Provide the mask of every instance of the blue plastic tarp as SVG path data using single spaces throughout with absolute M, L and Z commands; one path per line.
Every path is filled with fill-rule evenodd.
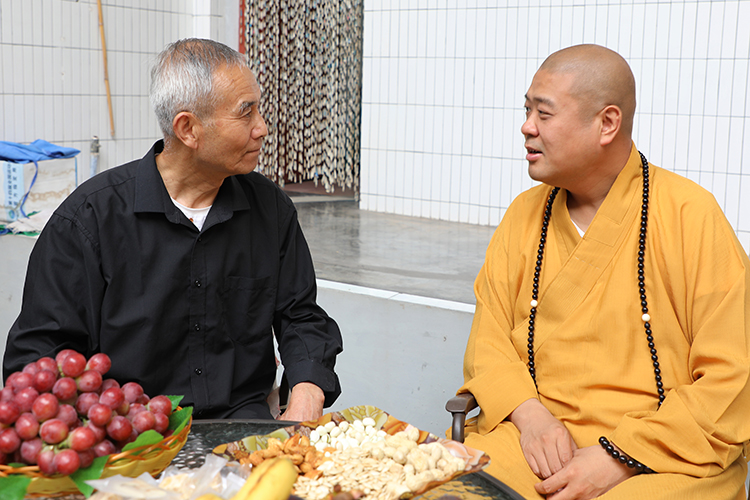
M 38 139 L 28 145 L 5 141 L 0 141 L 0 161 L 6 161 L 14 163 L 26 163 L 52 159 L 69 158 L 73 157 L 80 153 L 80 150 L 56 145 L 40 139 Z

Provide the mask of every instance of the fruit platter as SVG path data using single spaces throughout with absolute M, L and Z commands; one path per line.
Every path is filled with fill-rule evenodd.
M 180 396 L 157 395 L 150 398 L 138 383 L 130 382 L 123 384 L 105 376 L 112 366 L 107 354 L 99 353 L 87 358 L 75 351 L 65 348 L 54 357 L 44 357 L 26 365 L 23 370 L 10 375 L 0 393 L 0 488 L 4 499 L 58 496 L 79 493 L 90 495 L 94 489 L 85 481 L 119 474 L 134 477 L 144 472 L 155 474 L 166 468 L 186 442 L 192 420 L 192 408 L 179 409 Z
M 468 447 L 458 442 L 441 438 L 399 420 L 374 406 L 355 406 L 342 411 L 326 414 L 320 419 L 277 430 L 264 436 L 249 436 L 241 440 L 220 445 L 213 450 L 216 455 L 266 471 L 268 485 L 261 477 L 253 486 L 267 496 L 269 485 L 284 483 L 284 478 L 292 477 L 290 487 L 294 497 L 309 500 L 326 500 L 342 494 L 348 494 L 348 498 L 359 498 L 391 500 L 412 498 L 463 475 L 479 471 L 489 463 L 489 457 L 482 452 Z M 293 475 L 289 471 L 290 462 L 293 467 Z M 287 464 L 282 466 L 280 460 Z

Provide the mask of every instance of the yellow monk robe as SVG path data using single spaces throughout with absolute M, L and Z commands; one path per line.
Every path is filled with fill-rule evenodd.
M 658 167 L 650 167 L 650 200 L 645 261 L 645 281 L 652 328 L 667 396 L 658 412 L 654 372 L 643 324 L 637 281 L 637 259 L 642 190 L 640 158 L 634 145 L 628 162 L 581 239 L 566 209 L 566 192 L 562 189 L 554 202 L 544 256 L 535 329 L 535 353 L 538 393 L 527 370 L 527 332 L 534 269 L 544 207 L 551 188 L 542 184 L 522 194 L 512 203 L 491 241 L 484 265 L 475 282 L 477 306 L 464 361 L 465 384 L 458 392 L 473 392 L 481 408 L 477 421 L 467 427 L 467 445 L 486 451 L 492 459 L 488 471 L 528 498 L 539 498 L 532 485 L 540 481 L 530 470 L 521 451 L 515 426 L 505 419 L 523 401 L 536 397 L 565 425 L 580 448 L 598 444 L 599 436 L 606 436 L 626 453 L 660 473 L 629 478 L 601 498 L 727 499 L 744 498 L 746 467 L 742 446 L 750 437 L 750 262 L 713 196 L 695 183 Z

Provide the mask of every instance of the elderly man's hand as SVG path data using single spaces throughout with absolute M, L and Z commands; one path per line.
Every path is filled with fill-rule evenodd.
M 585 500 L 596 498 L 636 473 L 635 469 L 628 468 L 612 458 L 600 445 L 582 448 L 575 451 L 573 459 L 561 470 L 545 480 L 535 485 L 535 489 L 549 500 Z
M 293 386 L 286 411 L 279 416 L 279 420 L 304 421 L 316 420 L 322 416 L 323 407 L 325 398 L 323 391 L 317 385 L 307 382 L 302 382 Z
M 562 423 L 558 420 L 536 399 L 529 399 L 518 406 L 511 414 L 509 418 L 520 432 L 520 444 L 525 457 L 532 470 L 538 477 L 545 479 L 560 471 L 572 458 L 577 446 L 569 432 Z

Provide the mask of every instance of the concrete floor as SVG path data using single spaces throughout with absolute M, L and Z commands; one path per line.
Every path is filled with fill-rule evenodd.
M 495 228 L 444 221 L 364 211 L 359 210 L 355 200 L 322 196 L 309 196 L 290 193 L 298 211 L 300 223 L 311 250 L 318 278 L 338 282 L 470 304 L 475 304 L 473 282 L 483 263 L 487 246 Z

